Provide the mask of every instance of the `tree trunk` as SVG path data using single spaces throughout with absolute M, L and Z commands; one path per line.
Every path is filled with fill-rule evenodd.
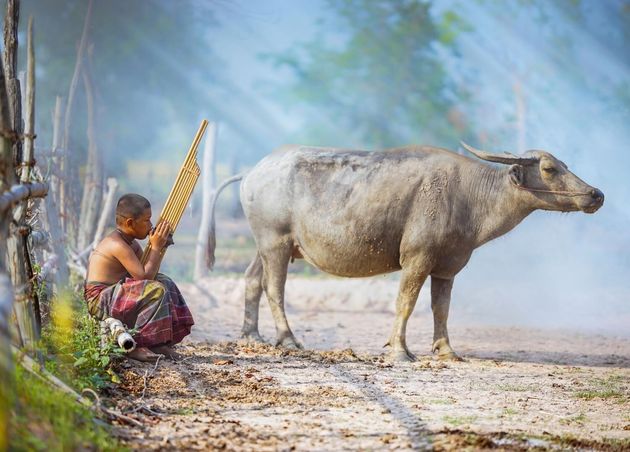
M 104 236 L 106 227 L 108 223 L 114 216 L 115 195 L 118 187 L 118 183 L 116 178 L 107 178 L 107 185 L 108 189 L 105 196 L 105 199 L 99 220 L 93 240 L 93 248 L 101 241 Z
M 60 193 L 63 224 L 66 237 L 76 237 L 78 226 L 77 218 L 78 202 L 78 196 L 77 189 L 79 185 L 78 168 L 76 160 L 76 156 L 72 155 L 69 151 L 71 145 L 70 138 L 71 121 L 75 95 L 84 59 L 85 50 L 87 45 L 87 37 L 91 19 L 92 7 L 93 1 L 89 0 L 82 33 L 77 52 L 77 56 L 74 70 L 69 89 L 64 120 L 64 130 L 62 146 L 66 153 L 62 170 L 62 180 L 60 186 Z M 70 240 L 70 243 L 74 244 L 74 240 Z
M 86 61 L 82 72 L 86 95 L 87 111 L 87 121 L 88 155 L 84 185 L 84 191 L 81 206 L 79 231 L 77 242 L 77 249 L 82 250 L 91 244 L 97 224 L 98 216 L 101 207 L 103 187 L 103 174 L 101 158 L 97 144 L 95 130 L 95 116 L 96 112 L 94 98 L 94 93 L 89 62 Z
M 54 262 L 55 269 L 53 279 L 58 292 L 68 284 L 69 280 L 69 271 L 67 262 L 66 245 L 64 230 L 64 210 L 61 206 L 63 200 L 61 196 L 61 177 L 53 172 L 50 177 L 51 185 L 51 194 L 45 198 L 45 205 L 47 228 L 50 235 L 50 248 L 52 253 L 46 257 L 48 262 Z M 63 104 L 63 99 L 57 95 L 54 113 L 53 128 L 52 155 L 52 167 L 57 168 L 63 167 L 66 154 L 65 150 L 60 148 L 61 140 L 61 127 Z
M 216 150 L 217 127 L 216 123 L 210 123 L 208 132 L 205 143 L 202 170 L 202 200 L 201 223 L 197 239 L 196 247 L 194 271 L 194 280 L 197 281 L 208 274 L 208 270 L 205 261 L 205 254 L 210 226 L 210 217 L 212 209 L 211 202 L 216 183 L 215 170 Z

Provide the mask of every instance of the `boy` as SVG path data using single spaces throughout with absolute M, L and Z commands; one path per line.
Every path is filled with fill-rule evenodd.
M 171 279 L 158 272 L 160 261 L 160 252 L 167 245 L 171 226 L 166 222 L 161 222 L 152 232 L 151 205 L 147 199 L 137 194 L 126 194 L 119 199 L 116 209 L 116 229 L 100 242 L 90 256 L 84 293 L 89 313 L 99 321 L 111 316 L 118 319 L 129 328 L 137 330 L 134 337 L 138 347 L 127 356 L 142 361 L 156 361 L 160 354 L 171 357 L 175 354 L 172 346 L 188 335 L 194 322 L 191 314 L 178 288 Z M 142 250 L 136 239 L 145 239 L 148 234 L 152 249 L 144 266 L 140 262 Z

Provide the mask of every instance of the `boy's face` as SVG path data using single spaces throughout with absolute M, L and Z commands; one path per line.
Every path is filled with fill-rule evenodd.
M 147 237 L 152 227 L 151 219 L 152 213 L 151 208 L 147 208 L 138 218 L 134 219 L 129 219 L 132 221 L 128 224 L 133 233 L 136 238 L 141 240 Z

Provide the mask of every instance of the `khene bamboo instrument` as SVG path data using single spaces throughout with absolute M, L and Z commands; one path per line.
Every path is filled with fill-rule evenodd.
M 168 196 L 165 204 L 156 224 L 157 225 L 164 221 L 168 221 L 170 225 L 170 233 L 174 234 L 176 228 L 190 199 L 192 193 L 200 173 L 200 169 L 196 160 L 198 146 L 208 125 L 208 121 L 204 119 L 201 123 L 199 128 L 182 166 L 177 176 L 175 183 Z M 149 241 L 144 251 L 141 260 L 142 265 L 146 264 L 151 249 L 151 245 Z M 161 254 L 163 256 L 167 248 L 163 248 Z

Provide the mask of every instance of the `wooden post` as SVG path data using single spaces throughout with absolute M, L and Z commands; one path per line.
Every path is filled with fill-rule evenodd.
M 47 224 L 50 237 L 50 246 L 52 254 L 48 256 L 48 260 L 54 262 L 55 271 L 53 279 L 58 292 L 68 284 L 69 280 L 69 271 L 67 262 L 66 245 L 64 230 L 64 210 L 61 206 L 62 199 L 61 192 L 62 177 L 57 173 L 53 172 L 50 177 L 51 185 L 51 194 L 45 198 Z M 52 162 L 54 168 L 63 168 L 66 155 L 65 151 L 60 148 L 61 140 L 61 128 L 63 104 L 63 99 L 57 95 L 53 119 Z
M 101 206 L 103 186 L 103 174 L 101 158 L 98 148 L 95 131 L 95 120 L 94 89 L 91 76 L 89 60 L 84 63 L 84 68 L 82 72 L 85 90 L 87 107 L 87 123 L 88 155 L 85 178 L 83 184 L 84 190 L 81 204 L 79 228 L 77 242 L 77 249 L 81 250 L 90 245 L 97 225 L 97 221 Z M 91 50 L 87 53 L 91 54 Z
M 30 170 L 34 163 L 34 129 L 35 107 L 34 98 L 35 100 L 35 59 L 33 41 L 33 19 L 31 15 L 28 22 L 27 43 L 27 64 L 26 93 L 25 98 L 26 102 L 24 119 L 25 121 L 24 138 L 23 159 L 24 165 L 21 172 L 20 178 L 21 182 L 26 183 L 30 181 Z
M 19 134 L 22 134 L 22 118 L 21 105 L 20 84 L 17 78 L 17 60 L 18 38 L 19 8 L 19 0 L 7 0 L 7 5 L 4 26 L 4 51 L 3 56 L 5 81 L 7 94 L 7 98 L 9 105 L 9 123 L 12 131 Z M 13 142 L 13 153 L 15 167 L 22 161 L 22 145 L 20 140 L 16 139 Z
M 208 269 L 205 263 L 205 253 L 207 245 L 210 226 L 211 202 L 216 183 L 215 173 L 217 126 L 214 122 L 209 124 L 209 128 L 204 148 L 204 153 L 202 167 L 202 205 L 201 222 L 196 245 L 194 272 L 194 280 L 197 281 L 208 274 Z
M 12 402 L 12 376 L 13 370 L 10 345 L 9 319 L 13 298 L 13 293 L 11 283 L 9 277 L 0 269 L 0 381 L 3 381 L 0 385 L 0 451 L 8 450 L 8 428 Z M 0 244 L 4 241 L 4 234 L 0 231 Z M 0 268 L 4 265 L 0 263 Z
M 9 321 L 12 309 L 13 299 L 13 292 L 9 277 L 6 273 L 5 257 L 6 253 L 6 242 L 10 220 L 9 213 L 0 209 L 0 381 L 4 382 L 0 386 L 0 450 L 8 450 L 8 428 L 12 374 L 12 367 L 10 350 L 9 346 L 10 342 Z M 0 136 L 0 193 L 7 192 L 15 178 L 13 166 L 12 147 L 11 141 L 8 137 L 9 125 L 9 110 L 6 93 L 5 77 L 3 68 L 4 64 L 0 61 L 0 115 L 0 128 L 3 133 Z
M 0 209 L 0 379 L 3 383 L 0 387 L 0 450 L 8 450 L 8 432 L 12 386 L 12 365 L 10 347 L 9 316 L 11 315 L 13 300 L 13 293 L 11 283 L 6 273 L 5 257 L 7 253 L 7 237 L 11 218 L 9 211 Z M 6 77 L 4 70 L 7 62 L 3 61 L 0 71 L 0 194 L 4 193 L 13 185 L 15 178 L 12 143 L 10 137 L 10 118 L 11 114 L 8 103 Z M 13 54 L 8 55 L 6 51 L 3 58 L 14 58 Z M 15 4 L 9 1 L 8 8 L 15 8 Z M 14 11 L 7 11 L 7 15 L 15 16 Z M 13 65 L 13 61 L 9 61 L 9 65 Z
M 32 286 L 32 269 L 27 247 L 27 238 L 29 230 L 25 223 L 27 200 L 17 203 L 12 213 L 13 221 L 9 228 L 9 234 L 7 238 L 7 259 L 14 290 L 14 310 L 22 344 L 29 350 L 34 351 L 39 337 L 40 322 L 37 314 L 39 310 L 39 304 Z M 16 0 L 8 0 L 7 5 L 7 13 L 4 26 L 5 52 L 4 61 L 15 66 L 17 58 L 17 23 L 19 4 Z M 19 89 L 19 84 L 15 78 L 15 67 L 4 67 L 4 71 L 8 81 L 7 94 L 12 115 L 10 130 L 19 135 L 22 133 L 21 100 Z M 14 140 L 13 153 L 18 165 L 22 168 L 21 174 L 28 173 L 25 169 L 32 164 L 32 155 L 26 160 L 26 154 L 21 152 L 20 139 Z M 34 65 L 32 48 L 28 53 L 29 58 L 28 65 Z M 31 115 L 35 110 L 31 105 Z M 28 83 L 34 83 L 33 77 Z M 12 57 L 6 53 L 14 53 Z M 29 40 L 32 46 L 32 36 Z M 32 26 L 28 29 L 32 33 Z M 27 120 L 32 122 L 32 117 Z
M 50 173 L 51 189 L 51 193 L 55 204 L 59 205 L 61 200 L 60 196 L 61 174 L 60 168 L 62 168 L 63 164 L 62 160 L 64 156 L 64 152 L 60 149 L 61 143 L 61 124 L 64 99 L 60 96 L 56 96 L 55 108 L 53 114 L 53 131 L 51 155 L 50 157 L 52 166 L 58 170 Z

